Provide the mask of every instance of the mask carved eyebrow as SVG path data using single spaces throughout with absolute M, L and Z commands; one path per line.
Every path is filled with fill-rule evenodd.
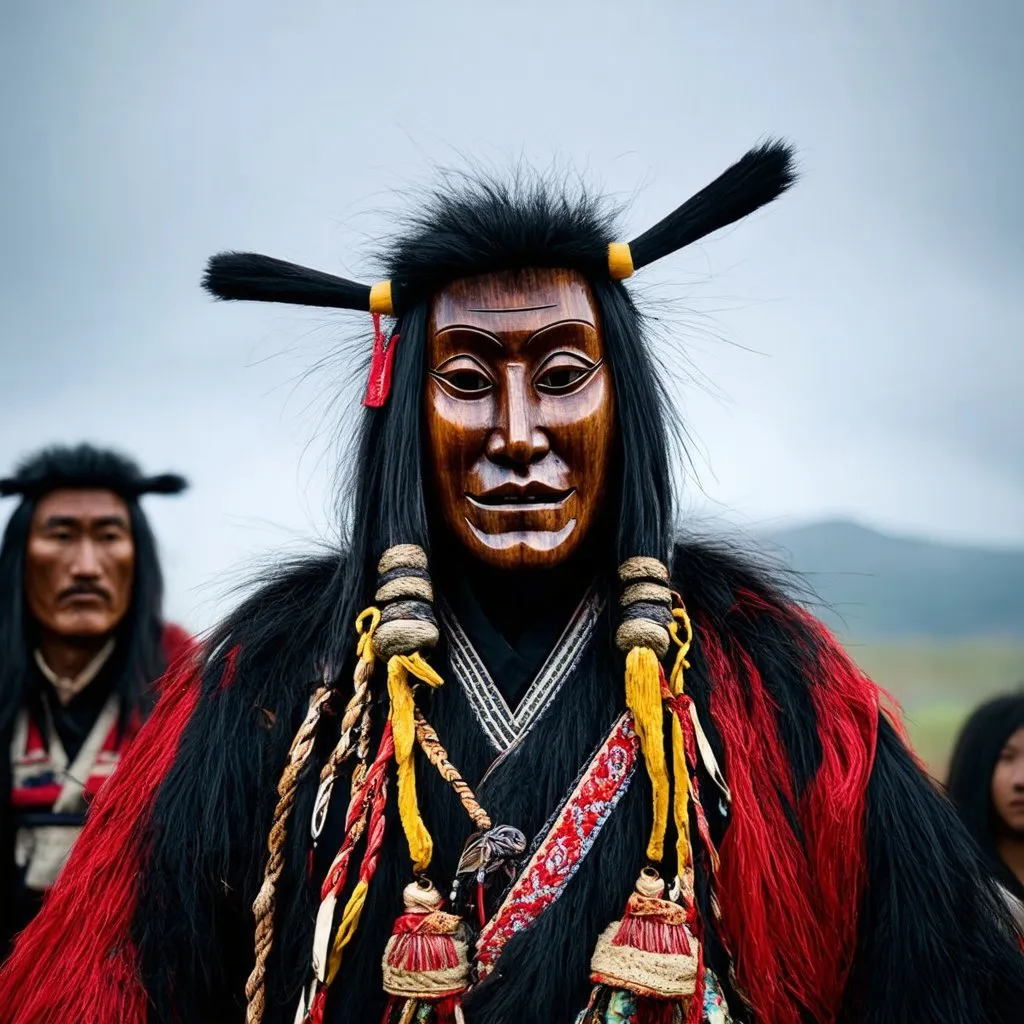
M 473 334 L 489 341 L 501 348 L 505 347 L 499 338 L 493 334 L 481 328 L 469 325 L 457 324 L 449 324 L 436 332 L 436 337 L 443 337 L 453 332 L 461 332 Z
M 526 340 L 524 344 L 529 345 L 542 335 L 570 326 L 576 326 L 596 332 L 596 325 L 589 321 L 577 318 L 568 318 L 544 326 L 532 333 Z
M 543 326 L 535 331 L 525 340 L 524 345 L 528 346 L 541 336 L 550 332 L 569 326 L 576 326 L 595 331 L 597 326 L 589 321 L 577 318 L 567 318 Z M 485 339 L 500 348 L 505 349 L 504 342 L 496 335 L 476 326 L 457 324 L 450 324 L 436 332 L 436 336 L 440 338 L 452 332 L 462 332 L 469 333 Z

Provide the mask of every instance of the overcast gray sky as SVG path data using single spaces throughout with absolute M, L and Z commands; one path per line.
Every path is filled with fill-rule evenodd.
M 0 38 L 3 155 L 0 172 L 0 469 L 43 442 L 88 439 L 119 445 L 153 471 L 176 469 L 191 477 L 194 489 L 181 499 L 147 499 L 165 553 L 171 614 L 196 627 L 214 619 L 225 581 L 239 581 L 256 556 L 330 536 L 330 480 L 338 455 L 333 439 L 356 415 L 359 391 L 338 359 L 306 378 L 302 371 L 330 354 L 338 337 L 366 327 L 357 317 L 272 307 L 213 305 L 196 286 L 206 256 L 223 248 L 251 249 L 372 280 L 366 255 L 408 186 L 430 182 L 432 165 L 475 160 L 501 167 L 522 155 L 545 167 L 556 158 L 622 200 L 632 200 L 623 228 L 635 235 L 768 134 L 782 134 L 798 145 L 804 181 L 775 207 L 634 279 L 665 317 L 661 328 L 689 354 L 691 382 L 676 389 L 696 446 L 697 479 L 688 480 L 688 513 L 753 526 L 841 513 L 887 529 L 989 544 L 1024 544 L 1024 247 L 1024 195 L 1019 184 L 1024 142 L 1024 5 L 1018 0 L 858 0 L 848 3 L 661 0 L 395 0 L 374 4 L 352 0 L 96 0 L 62 4 L 4 0 Z

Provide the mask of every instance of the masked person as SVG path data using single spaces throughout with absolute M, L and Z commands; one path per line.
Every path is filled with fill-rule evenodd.
M 982 851 L 988 866 L 1002 887 L 1018 920 L 1024 923 L 1024 692 L 998 697 L 978 707 L 964 724 L 954 748 L 947 785 L 947 791 L 964 824 Z
M 635 271 L 768 203 L 792 184 L 790 149 L 772 142 L 754 150 L 663 221 L 626 244 L 603 202 L 542 181 L 448 183 L 384 251 L 387 280 L 370 287 L 261 256 L 228 253 L 212 260 L 204 283 L 215 296 L 371 311 L 375 328 L 345 549 L 281 569 L 219 628 L 199 662 L 179 674 L 89 825 L 96 846 L 78 853 L 0 981 L 8 1020 L 328 1022 L 547 1022 L 927 1022 L 1016 1020 L 1024 1000 L 1024 966 L 1007 913 L 954 813 L 918 768 L 880 704 L 878 693 L 827 633 L 764 572 L 726 548 L 681 535 L 672 509 L 673 430 L 658 360 L 625 280 Z
M 138 501 L 141 495 L 154 492 L 172 494 L 185 488 L 180 476 L 143 477 L 135 464 L 115 453 L 83 446 L 47 449 L 23 462 L 13 477 L 0 481 L 0 494 L 22 498 L 7 524 L 0 553 L 0 733 L 7 751 L 0 830 L 3 836 L 3 945 L 29 921 L 56 879 L 81 829 L 86 809 L 112 772 L 152 705 L 151 685 L 190 641 L 180 629 L 161 621 L 162 580 L 153 537 Z

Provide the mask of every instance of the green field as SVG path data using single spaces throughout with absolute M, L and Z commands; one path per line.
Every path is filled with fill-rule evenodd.
M 969 712 L 988 697 L 1024 686 L 1024 645 L 1006 641 L 965 640 L 949 643 L 930 641 L 846 642 L 846 648 L 868 674 L 895 697 L 902 707 L 907 728 L 916 750 L 937 778 L 944 779 L 949 756 L 958 729 Z

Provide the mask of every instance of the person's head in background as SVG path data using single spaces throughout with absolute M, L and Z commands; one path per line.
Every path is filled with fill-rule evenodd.
M 953 753 L 947 786 L 948 793 L 960 816 L 987 857 L 998 880 L 1019 899 L 1024 900 L 1024 695 L 1024 691 L 994 699 L 979 707 L 963 726 Z

